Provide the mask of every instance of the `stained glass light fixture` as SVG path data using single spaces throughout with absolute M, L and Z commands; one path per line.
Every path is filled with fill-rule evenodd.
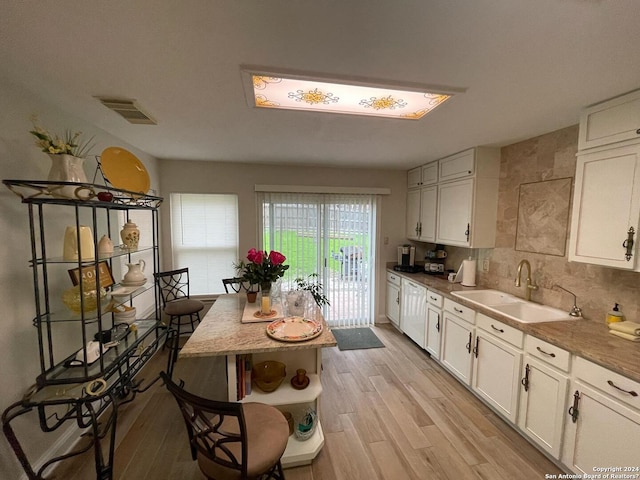
M 350 81 L 341 83 L 334 80 L 305 78 L 297 75 L 245 72 L 249 76 L 252 87 L 251 95 L 247 95 L 249 102 L 256 107 L 314 111 L 343 114 L 359 115 L 418 120 L 456 93 L 463 91 L 459 89 L 433 90 L 418 86 L 406 87 L 381 86 L 378 81 L 374 86 L 361 81 Z

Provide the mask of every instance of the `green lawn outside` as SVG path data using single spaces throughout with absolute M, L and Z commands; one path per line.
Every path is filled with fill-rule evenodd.
M 318 246 L 314 235 L 301 235 L 295 231 L 287 230 L 274 233 L 274 245 L 269 245 L 269 235 L 266 231 L 263 236 L 263 243 L 265 251 L 275 250 L 280 252 L 287 258 L 286 262 L 290 267 L 285 278 L 295 276 L 297 272 L 320 273 L 320 269 L 317 264 L 317 258 L 316 254 Z M 365 244 L 365 235 L 358 234 L 348 238 L 329 238 L 328 266 L 331 271 L 340 272 L 342 266 L 340 261 L 331 256 L 332 253 L 339 254 L 341 247 L 362 245 L 364 242 L 364 258 L 367 258 L 369 247 L 368 241 Z

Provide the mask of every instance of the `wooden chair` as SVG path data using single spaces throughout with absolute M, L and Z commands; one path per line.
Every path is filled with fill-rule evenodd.
M 200 320 L 199 312 L 204 308 L 203 302 L 190 298 L 189 287 L 189 268 L 183 268 L 170 271 L 154 273 L 154 276 L 159 287 L 162 299 L 164 313 L 170 317 L 169 324 L 170 329 L 175 324 L 177 333 L 176 342 L 178 341 L 180 334 L 182 324 L 190 323 L 192 333 L 195 329 L 194 318 L 198 323 Z M 188 322 L 183 322 L 183 317 L 188 317 Z
M 192 458 L 197 461 L 201 472 L 210 480 L 273 478 L 274 479 L 285 479 L 280 460 L 286 447 L 289 435 L 288 423 L 283 414 L 274 407 L 259 403 L 222 402 L 199 397 L 184 390 L 184 382 L 175 383 L 162 371 L 160 375 L 169 391 L 176 399 L 186 425 Z
M 222 279 L 223 285 L 227 294 L 229 293 L 229 287 L 234 293 L 239 293 L 242 291 L 248 291 L 248 288 L 242 278 L 238 277 L 233 277 L 235 278 L 230 278 Z

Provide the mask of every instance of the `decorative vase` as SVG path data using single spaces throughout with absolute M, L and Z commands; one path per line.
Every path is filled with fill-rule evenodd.
M 302 290 L 297 290 L 293 291 L 290 291 L 282 296 L 283 301 L 283 305 L 285 308 L 286 316 L 299 316 L 303 317 L 305 314 L 307 303 L 307 296 L 306 291 Z
M 130 249 L 137 249 L 139 244 L 140 232 L 136 224 L 129 220 L 128 220 L 121 231 L 120 234 L 122 241 L 125 246 Z
M 79 230 L 79 244 L 78 241 L 78 228 L 74 226 L 67 226 L 65 232 L 63 246 L 63 259 L 66 261 L 78 261 L 81 251 L 81 259 L 82 261 L 95 259 L 95 248 L 92 230 L 89 226 L 80 225 Z
M 260 287 L 261 297 L 261 315 L 267 315 L 271 314 L 271 282 L 263 282 Z
M 87 183 L 87 178 L 83 167 L 84 159 L 66 154 L 49 154 L 51 161 L 51 167 L 47 179 L 48 181 L 57 182 L 64 182 Z M 75 192 L 78 187 L 74 186 L 61 186 L 59 187 L 53 186 L 49 188 L 53 197 L 59 198 L 78 199 Z

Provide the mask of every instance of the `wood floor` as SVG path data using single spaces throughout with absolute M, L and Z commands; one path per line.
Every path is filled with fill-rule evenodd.
M 287 480 L 464 479 L 504 480 L 545 478 L 545 474 L 558 474 L 562 471 L 548 460 L 414 344 L 391 326 L 385 325 L 373 329 L 387 348 L 341 351 L 336 347 L 323 350 L 323 392 L 320 411 L 326 444 L 312 465 L 288 469 L 285 473 Z M 184 425 L 174 400 L 159 383 L 119 411 L 118 444 L 115 455 L 114 478 L 125 480 L 199 480 L 203 478 L 189 453 Z M 223 398 L 225 390 L 224 364 L 211 359 L 181 360 L 176 365 L 176 377 L 184 379 L 189 390 L 212 398 Z M 55 470 L 56 478 L 68 480 L 84 480 L 95 478 L 92 451 L 82 456 L 64 462 Z M 147 367 L 149 378 L 165 365 L 159 355 Z

